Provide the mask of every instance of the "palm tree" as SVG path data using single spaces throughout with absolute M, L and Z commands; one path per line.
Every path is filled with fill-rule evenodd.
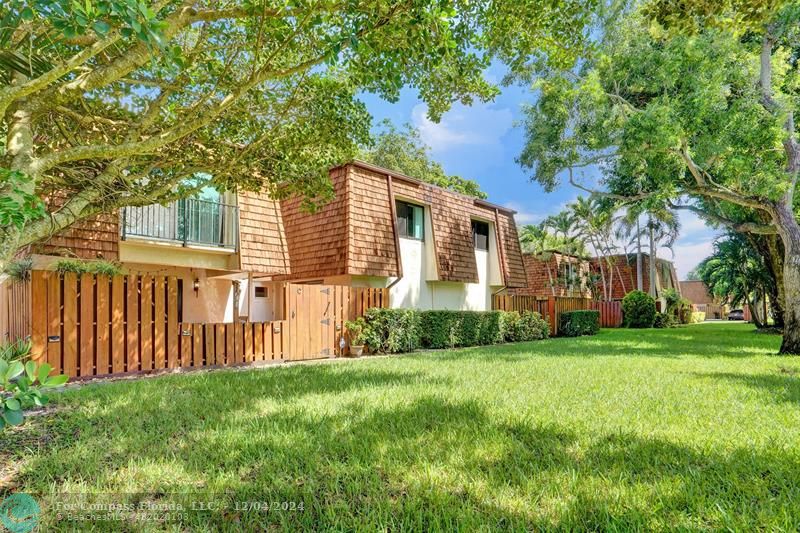
M 585 243 L 572 234 L 571 226 L 563 212 L 550 217 L 538 225 L 525 225 L 520 229 L 519 236 L 521 247 L 524 253 L 531 254 L 545 261 L 545 265 L 552 293 L 555 296 L 556 281 L 551 270 L 549 261 L 550 257 L 549 252 L 555 251 L 571 255 L 585 255 Z M 558 233 L 549 231 L 549 228 L 557 228 Z
M 699 276 L 712 295 L 733 306 L 747 304 L 757 328 L 767 324 L 767 315 L 759 312 L 759 306 L 755 304 L 760 300 L 764 302 L 769 291 L 770 283 L 775 283 L 764 264 L 763 258 L 740 233 L 729 233 L 714 242 L 714 253 L 699 264 L 696 270 Z
M 624 215 L 620 219 L 620 226 L 618 235 L 628 237 L 635 241 L 637 249 L 637 290 L 643 289 L 641 240 L 647 238 L 649 245 L 649 277 L 650 281 L 649 294 L 656 298 L 656 283 L 657 275 L 656 271 L 657 249 L 661 247 L 668 248 L 671 252 L 680 232 L 680 222 L 675 211 L 662 204 L 629 204 Z M 644 217 L 644 225 L 640 222 Z
M 568 206 L 571 212 L 579 235 L 591 243 L 599 264 L 604 299 L 610 299 L 613 294 L 613 283 L 615 271 L 625 293 L 625 285 L 618 266 L 614 263 L 613 255 L 617 249 L 614 238 L 614 230 L 617 220 L 613 209 L 595 197 L 579 197 L 576 201 Z

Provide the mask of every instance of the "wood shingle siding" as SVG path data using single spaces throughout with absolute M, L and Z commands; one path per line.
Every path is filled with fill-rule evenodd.
M 280 274 L 288 274 L 290 270 L 290 260 L 288 256 L 280 204 L 263 193 L 253 193 L 248 192 L 238 194 L 239 216 L 239 233 L 240 265 L 242 270 L 257 273 Z
M 85 259 L 96 259 L 117 260 L 119 256 L 119 216 L 117 212 L 94 216 L 76 223 L 67 229 L 51 237 L 39 245 L 34 245 L 32 252 L 51 255 L 64 255 L 73 256 Z
M 388 177 L 365 169 L 349 166 L 344 168 L 347 173 L 350 199 L 347 208 L 349 232 L 347 273 L 352 275 L 399 276 L 395 243 L 394 226 L 389 196 Z
M 313 214 L 301 209 L 301 198 L 282 199 L 281 205 L 289 262 L 291 266 L 291 279 L 297 279 L 341 275 L 346 273 L 347 235 L 347 219 L 345 215 L 347 203 L 347 184 L 345 169 L 335 169 L 330 173 L 334 188 L 335 198 Z
M 367 164 L 355 162 L 331 170 L 335 199 L 315 214 L 300 211 L 298 198 L 281 202 L 291 265 L 291 279 L 304 279 L 346 274 L 396 278 L 401 273 L 391 203 L 400 198 L 429 208 L 431 228 L 428 238 L 432 235 L 439 281 L 474 283 L 479 281 L 470 220 L 477 219 L 496 224 L 500 249 L 493 252 L 499 254 L 502 272 L 506 284 L 511 287 L 526 286 L 526 276 L 512 211 Z

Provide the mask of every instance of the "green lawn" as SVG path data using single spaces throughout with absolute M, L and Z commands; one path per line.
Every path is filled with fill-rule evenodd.
M 798 530 L 800 517 L 800 358 L 774 356 L 781 339 L 740 324 L 705 324 L 666 330 L 605 330 L 594 338 L 556 339 L 523 344 L 243 371 L 218 371 L 94 385 L 66 392 L 56 399 L 58 413 L 34 419 L 22 430 L 0 436 L 0 467 L 6 470 L 3 492 L 28 491 L 41 501 L 47 526 L 76 527 L 66 523 L 54 524 L 53 504 L 81 491 L 102 494 L 89 499 L 185 501 L 205 498 L 226 504 L 215 509 L 190 511 L 180 522 L 146 524 L 151 529 L 270 527 L 359 529 L 665 529 Z M 237 501 L 302 502 L 303 511 L 237 509 Z M 119 530 L 120 523 L 96 526 Z

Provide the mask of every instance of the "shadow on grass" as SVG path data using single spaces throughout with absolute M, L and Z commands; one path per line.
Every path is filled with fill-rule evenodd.
M 788 374 L 746 374 L 723 372 L 713 372 L 707 373 L 693 372 L 692 374 L 698 377 L 723 380 L 761 390 L 769 393 L 776 401 L 800 404 L 800 379 L 796 376 Z
M 780 338 L 764 335 L 753 335 L 751 326 L 735 324 L 712 324 L 660 329 L 638 330 L 634 329 L 602 330 L 597 336 L 572 338 L 557 338 L 540 341 L 491 346 L 491 359 L 511 362 L 532 356 L 563 356 L 574 357 L 637 356 L 662 358 L 703 357 L 742 358 L 776 353 L 780 343 Z M 436 352 L 436 357 L 444 361 L 449 361 L 464 358 L 487 358 L 486 347 L 477 347 L 460 350 Z
M 146 381 L 79 392 L 79 408 L 53 423 L 53 446 L 30 458 L 19 478 L 23 488 L 53 502 L 64 488 L 81 481 L 96 492 L 214 492 L 231 506 L 240 501 L 304 502 L 303 512 L 272 512 L 216 510 L 191 512 L 179 527 L 218 529 L 238 528 L 443 530 L 462 529 L 638 529 L 709 528 L 748 529 L 756 527 L 794 529 L 800 522 L 800 465 L 794 456 L 737 449 L 723 455 L 706 453 L 664 440 L 625 432 L 586 436 L 557 425 L 539 425 L 497 414 L 488 403 L 447 398 L 449 383 L 417 373 L 320 366 L 265 372 L 217 374 L 164 379 L 155 387 Z M 73 524 L 55 524 L 48 515 L 47 526 L 68 529 Z M 254 399 L 270 403 L 262 411 L 254 407 Z

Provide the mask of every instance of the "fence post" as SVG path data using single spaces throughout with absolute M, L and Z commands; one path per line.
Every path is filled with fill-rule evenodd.
M 548 304 L 547 308 L 548 316 L 550 320 L 550 330 L 551 336 L 555 336 L 557 332 L 556 315 L 556 300 L 555 296 L 550 295 L 552 296 L 548 296 Z

